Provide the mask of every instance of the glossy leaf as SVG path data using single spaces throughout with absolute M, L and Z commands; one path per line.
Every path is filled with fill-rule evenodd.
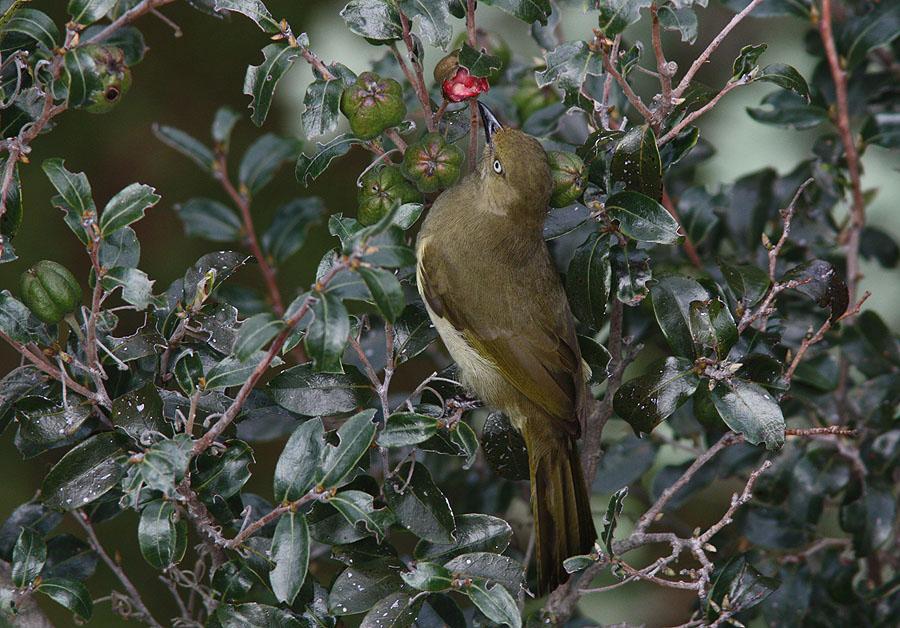
M 348 522 L 358 529 L 364 529 L 369 533 L 374 534 L 379 542 L 385 537 L 389 526 L 393 523 L 394 516 L 392 512 L 385 508 L 376 508 L 374 504 L 374 498 L 366 492 L 354 490 L 344 490 L 328 498 L 327 502 L 345 517 Z
M 303 364 L 286 370 L 277 375 L 268 385 L 269 393 L 277 403 L 288 410 L 305 416 L 332 415 L 351 411 L 362 405 L 370 394 L 369 385 L 362 378 L 355 369 L 348 368 L 346 373 L 340 374 L 320 373 L 315 371 L 310 364 Z
M 448 500 L 434 482 L 427 468 L 417 463 L 407 463 L 384 483 L 385 499 L 397 517 L 399 523 L 420 538 L 433 543 L 453 543 L 456 526 L 450 504 Z
M 138 443 L 149 444 L 159 437 L 161 432 L 169 430 L 163 415 L 163 403 L 157 388 L 151 381 L 143 386 L 118 397 L 114 399 L 111 412 L 111 418 L 116 428 L 123 431 Z
M 287 604 L 293 604 L 305 581 L 309 562 L 310 540 L 307 521 L 303 514 L 290 510 L 279 518 L 272 541 L 271 558 L 276 565 L 269 574 L 269 580 L 272 586 L 272 590 L 278 600 Z
M 284 43 L 274 43 L 266 46 L 262 51 L 264 61 L 258 66 L 249 65 L 245 74 L 243 93 L 252 97 L 250 107 L 252 111 L 251 120 L 257 126 L 261 126 L 267 117 L 274 95 L 275 90 L 280 80 L 290 69 L 300 54 L 300 49 Z
M 239 182 L 253 196 L 270 182 L 281 165 L 296 155 L 296 142 L 273 134 L 265 134 L 254 141 L 244 154 L 239 165 Z
M 849 295 L 847 285 L 832 264 L 823 260 L 813 260 L 788 270 L 781 279 L 785 281 L 805 282 L 794 288 L 812 299 L 821 307 L 828 307 L 831 313 L 830 317 L 833 322 L 844 313 L 849 305 Z
M 410 412 L 399 412 L 389 416 L 377 439 L 379 445 L 383 447 L 401 447 L 419 444 L 436 434 L 441 425 L 439 420 L 434 417 Z
M 750 264 L 739 264 L 720 261 L 719 265 L 723 276 L 737 299 L 747 306 L 752 306 L 758 303 L 765 295 L 771 283 L 767 273 L 756 265 Z
M 760 56 L 764 53 L 768 46 L 767 44 L 757 44 L 753 45 L 748 45 L 741 48 L 740 53 L 733 63 L 732 68 L 732 81 L 737 81 L 746 75 L 750 75 L 757 67 L 757 62 Z
M 398 574 L 398 570 L 379 561 L 375 561 L 364 564 L 348 567 L 338 575 L 332 586 L 328 601 L 331 612 L 338 616 L 360 613 L 369 610 L 384 597 L 400 590 L 403 585 L 403 581 Z
M 179 152 L 193 161 L 206 171 L 212 173 L 215 165 L 215 157 L 212 150 L 196 139 L 184 132 L 176 128 L 168 126 L 155 124 L 152 129 L 157 138 L 165 144 Z
M 414 557 L 419 560 L 429 560 L 433 562 L 445 561 L 465 553 L 484 551 L 498 553 L 504 551 L 508 544 L 512 534 L 512 529 L 506 521 L 489 515 L 479 514 L 465 514 L 456 517 L 455 541 L 448 543 L 434 543 L 423 539 L 417 545 L 414 552 Z
M 693 394 L 700 382 L 700 377 L 693 371 L 693 362 L 684 358 L 670 357 L 652 365 L 647 373 L 628 381 L 617 390 L 614 399 L 614 408 L 616 413 L 628 422 L 637 433 L 649 433 L 661 422 L 673 414 Z
M 23 528 L 13 548 L 11 565 L 10 578 L 14 586 L 20 589 L 27 587 L 39 576 L 47 558 L 47 547 L 41 535 L 30 528 Z
M 96 435 L 84 441 L 69 451 L 45 476 L 41 489 L 42 499 L 47 506 L 65 510 L 80 508 L 97 499 L 115 487 L 124 473 L 124 469 L 120 461 L 124 437 L 115 433 L 105 432 Z
M 495 473 L 508 480 L 521 481 L 529 479 L 529 472 L 528 453 L 522 433 L 514 427 L 506 416 L 497 412 L 492 412 L 487 418 L 482 429 L 481 444 L 485 459 Z
M 108 202 L 100 216 L 99 223 L 101 235 L 105 237 L 141 219 L 144 215 L 145 210 L 157 204 L 161 197 L 155 193 L 155 189 L 144 184 L 133 183 L 119 192 Z
M 380 41 L 396 40 L 401 38 L 402 30 L 398 10 L 394 4 L 385 0 L 352 0 L 341 10 L 340 14 L 351 31 L 365 38 Z
M 640 19 L 640 11 L 650 6 L 652 0 L 609 0 L 600 4 L 599 27 L 606 37 L 611 38 L 623 32 L 626 27 Z
M 672 244 L 677 242 L 680 237 L 678 223 L 663 206 L 649 197 L 637 192 L 627 191 L 615 194 L 607 199 L 605 206 L 607 215 L 618 222 L 620 231 L 631 238 L 639 241 L 663 244 Z
M 371 294 L 373 300 L 385 320 L 392 323 L 398 318 L 405 308 L 406 302 L 402 287 L 395 274 L 385 269 L 360 267 L 357 271 L 363 279 Z
M 446 50 L 450 43 L 452 32 L 448 3 L 444 0 L 398 0 L 398 8 L 406 15 L 417 22 L 422 36 L 431 45 Z
M 203 499 L 208 500 L 219 499 L 224 500 L 238 494 L 250 477 L 249 465 L 253 462 L 253 451 L 247 443 L 239 440 L 230 440 L 225 442 L 226 449 L 224 454 L 216 456 L 207 455 L 198 459 L 196 463 L 198 471 L 192 473 L 191 485 Z
M 411 571 L 400 573 L 401 577 L 407 585 L 420 591 L 437 592 L 449 590 L 452 586 L 453 578 L 453 572 L 442 566 L 431 562 L 420 561 L 414 565 Z
M 87 25 L 100 19 L 113 8 L 118 0 L 70 0 L 68 4 L 68 11 L 73 22 L 83 25 Z
M 690 326 L 697 355 L 707 355 L 711 353 L 713 357 L 723 361 L 738 339 L 738 332 L 735 322 L 727 305 L 717 298 L 713 298 L 708 301 L 695 301 L 690 304 Z
M 277 33 L 281 30 L 278 22 L 274 19 L 266 7 L 262 0 L 215 0 L 214 10 L 217 12 L 227 11 L 241 13 L 255 22 L 261 29 L 267 33 Z
M 612 275 L 617 299 L 626 305 L 633 307 L 641 303 L 649 293 L 647 284 L 652 278 L 649 262 L 649 257 L 644 253 L 634 250 L 629 250 L 627 245 L 617 245 L 610 247 L 610 260 L 613 273 Z
M 520 628 L 522 624 L 521 616 L 515 601 L 508 591 L 502 586 L 498 584 L 490 585 L 487 579 L 474 579 L 465 587 L 464 592 L 485 616 L 496 623 L 509 626 L 513 628 Z
M 60 40 L 60 34 L 57 26 L 49 16 L 41 11 L 27 7 L 23 7 L 18 9 L 2 27 L 3 33 L 18 33 L 30 37 L 49 51 L 54 50 Z
M 610 165 L 610 174 L 614 182 L 623 182 L 626 190 L 638 192 L 654 200 L 659 200 L 662 192 L 662 172 L 660 155 L 656 143 L 656 137 L 649 125 L 631 128 L 619 141 L 614 150 Z
M 246 360 L 268 344 L 284 327 L 284 322 L 268 313 L 261 313 L 249 318 L 242 323 L 233 348 L 234 355 L 240 360 Z
M 155 500 L 143 507 L 138 528 L 138 540 L 141 552 L 147 562 L 157 570 L 162 570 L 181 559 L 178 551 L 179 545 L 179 524 L 185 525 L 185 522 L 177 521 L 174 503 L 162 500 Z M 186 535 L 186 529 L 182 529 L 181 533 Z
M 375 414 L 375 410 L 364 410 L 347 419 L 337 432 L 339 445 L 327 447 L 324 462 L 321 468 L 321 476 L 318 483 L 327 489 L 340 486 L 342 482 L 352 471 L 360 459 L 368 450 L 374 440 L 376 427 L 372 420 Z
M 767 449 L 779 449 L 784 443 L 785 421 L 780 407 L 776 400 L 761 385 L 735 378 L 728 382 L 722 382 L 716 385 L 710 395 L 717 412 L 722 419 L 733 431 L 743 434 L 747 443 L 754 444 L 764 443 Z
M 625 497 L 628 495 L 628 488 L 626 485 L 614 493 L 610 499 L 603 519 L 603 526 L 601 534 L 601 538 L 610 556 L 615 555 L 613 544 L 615 531 L 618 524 L 618 518 L 621 514 L 623 510 Z
M 276 500 L 283 502 L 299 499 L 314 485 L 316 473 L 321 463 L 322 453 L 325 447 L 324 436 L 324 427 L 321 419 L 315 418 L 307 421 L 299 426 L 293 433 L 285 445 L 275 467 L 273 486 L 273 492 Z
M 519 19 L 530 24 L 536 21 L 542 24 L 546 24 L 552 9 L 551 7 L 550 0 L 481 0 L 484 4 L 494 6 L 507 12 Z
M 588 76 L 597 76 L 603 73 L 602 55 L 588 46 L 587 42 L 578 40 L 564 43 L 552 50 L 544 53 L 546 69 L 535 73 L 535 79 L 539 87 L 545 87 L 554 84 L 564 91 L 579 91 L 586 80 Z
M 663 334 L 676 355 L 693 358 L 695 354 L 690 324 L 690 303 L 694 301 L 706 301 L 709 297 L 708 292 L 696 281 L 687 277 L 677 276 L 664 276 L 651 289 L 651 299 L 656 320 Z
M 311 139 L 331 132 L 336 128 L 340 117 L 340 102 L 344 88 L 354 82 L 356 77 L 354 73 L 340 63 L 328 67 L 333 76 L 323 77 L 316 72 L 318 78 L 310 84 L 304 97 L 304 110 L 301 118 L 306 137 Z
M 319 293 L 310 309 L 314 318 L 308 329 L 305 339 L 306 354 L 313 359 L 317 371 L 329 373 L 343 373 L 341 358 L 348 341 L 348 336 L 350 332 L 350 325 L 347 311 L 340 299 L 331 292 Z
M 570 261 L 566 274 L 565 289 L 572 312 L 581 322 L 593 329 L 601 329 L 609 295 L 611 278 L 608 241 L 606 237 L 594 232 L 576 250 Z
M 800 73 L 792 66 L 784 64 L 771 64 L 762 69 L 753 81 L 761 81 L 773 83 L 802 97 L 809 103 L 811 99 L 810 89 L 806 81 Z
M 55 602 L 66 608 L 85 621 L 89 620 L 92 614 L 93 606 L 92 598 L 83 584 L 76 580 L 65 578 L 46 578 L 41 581 L 36 590 L 50 598 Z
M 452 572 L 463 576 L 483 578 L 501 584 L 514 596 L 518 594 L 524 583 L 524 569 L 521 563 L 505 555 L 488 552 L 475 552 L 458 555 L 443 565 Z
M 780 581 L 764 575 L 751 565 L 745 555 L 740 555 L 731 559 L 718 573 L 714 580 L 707 605 L 707 618 L 714 619 L 720 614 L 716 609 L 723 609 L 726 599 L 728 611 L 739 612 L 753 607 L 761 602 L 779 587 Z
M 309 230 L 319 222 L 325 210 L 322 200 L 317 197 L 306 197 L 295 199 L 279 206 L 270 226 L 261 236 L 261 244 L 265 253 L 278 263 L 283 262 L 302 248 Z
M 85 245 L 89 242 L 82 221 L 96 219 L 96 208 L 92 195 L 90 183 L 84 173 L 73 173 L 67 170 L 64 165 L 64 160 L 57 158 L 53 158 L 43 161 L 42 168 L 59 194 L 50 199 L 52 204 L 65 212 L 65 222 Z
M 194 198 L 183 204 L 176 205 L 175 210 L 184 225 L 186 235 L 200 237 L 216 242 L 230 242 L 239 240 L 242 226 L 241 220 L 233 210 L 219 201 L 205 198 Z

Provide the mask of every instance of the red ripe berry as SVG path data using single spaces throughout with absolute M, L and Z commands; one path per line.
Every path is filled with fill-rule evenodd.
M 487 78 L 483 77 L 476 77 L 471 75 L 465 67 L 459 67 L 453 76 L 443 81 L 442 86 L 442 91 L 445 98 L 449 101 L 454 103 L 477 97 L 479 95 L 488 91 L 490 88 Z

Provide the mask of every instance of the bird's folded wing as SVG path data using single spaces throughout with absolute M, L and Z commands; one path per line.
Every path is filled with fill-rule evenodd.
M 542 409 L 567 433 L 578 436 L 580 426 L 577 416 L 577 397 L 580 392 L 580 362 L 571 318 L 562 295 L 558 315 L 548 316 L 543 303 L 524 293 L 515 303 L 494 303 L 489 307 L 465 299 L 466 291 L 460 280 L 446 265 L 441 264 L 433 247 L 424 246 L 420 249 L 419 270 L 422 292 L 431 310 L 459 331 L 474 350 L 491 362 L 506 381 L 531 402 Z

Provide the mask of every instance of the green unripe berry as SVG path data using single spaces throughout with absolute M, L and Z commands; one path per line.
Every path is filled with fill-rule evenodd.
M 94 62 L 99 79 L 99 86 L 89 94 L 89 103 L 85 108 L 89 113 L 106 113 L 116 106 L 123 96 L 130 88 L 132 80 L 131 71 L 125 63 L 124 51 L 116 47 L 91 44 L 84 47 Z
M 537 86 L 531 78 L 522 80 L 518 89 L 513 95 L 512 100 L 515 105 L 520 122 L 524 123 L 533 113 L 559 101 L 559 97 L 551 88 L 547 87 L 542 88 Z
M 581 158 L 571 152 L 549 151 L 548 156 L 553 184 L 553 189 L 550 201 L 551 207 L 565 207 L 575 202 L 585 190 L 586 170 L 585 165 Z
M 390 166 L 370 171 L 361 180 L 362 187 L 358 190 L 358 209 L 357 220 L 364 225 L 371 225 L 376 223 L 397 205 L 422 201 L 422 196 L 415 186 L 405 179 L 398 167 Z
M 409 146 L 404 155 L 403 172 L 406 177 L 415 183 L 419 190 L 428 193 L 453 185 L 459 177 L 463 160 L 463 151 L 455 145 L 449 143 L 437 132 L 426 133 L 418 142 Z
M 20 279 L 21 300 L 39 319 L 48 324 L 55 324 L 62 320 L 64 316 L 78 307 L 82 299 L 82 290 L 75 278 L 64 266 L 49 260 L 41 260 L 23 273 Z
M 355 83 L 345 88 L 342 94 L 340 106 L 342 113 L 348 118 L 352 132 L 360 139 L 373 139 L 385 130 L 398 125 L 404 120 L 407 111 L 403 96 L 403 90 L 398 82 L 389 78 L 383 79 L 373 72 L 365 72 L 359 75 Z

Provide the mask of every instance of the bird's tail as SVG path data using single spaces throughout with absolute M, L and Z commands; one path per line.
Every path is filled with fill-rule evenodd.
M 573 555 L 589 553 L 597 537 L 591 512 L 589 492 L 586 487 L 574 438 L 566 437 L 548 442 L 545 435 L 539 442 L 525 442 L 528 448 L 531 485 L 531 503 L 534 525 L 539 593 L 543 594 L 552 590 L 568 578 L 563 566 L 563 561 Z

